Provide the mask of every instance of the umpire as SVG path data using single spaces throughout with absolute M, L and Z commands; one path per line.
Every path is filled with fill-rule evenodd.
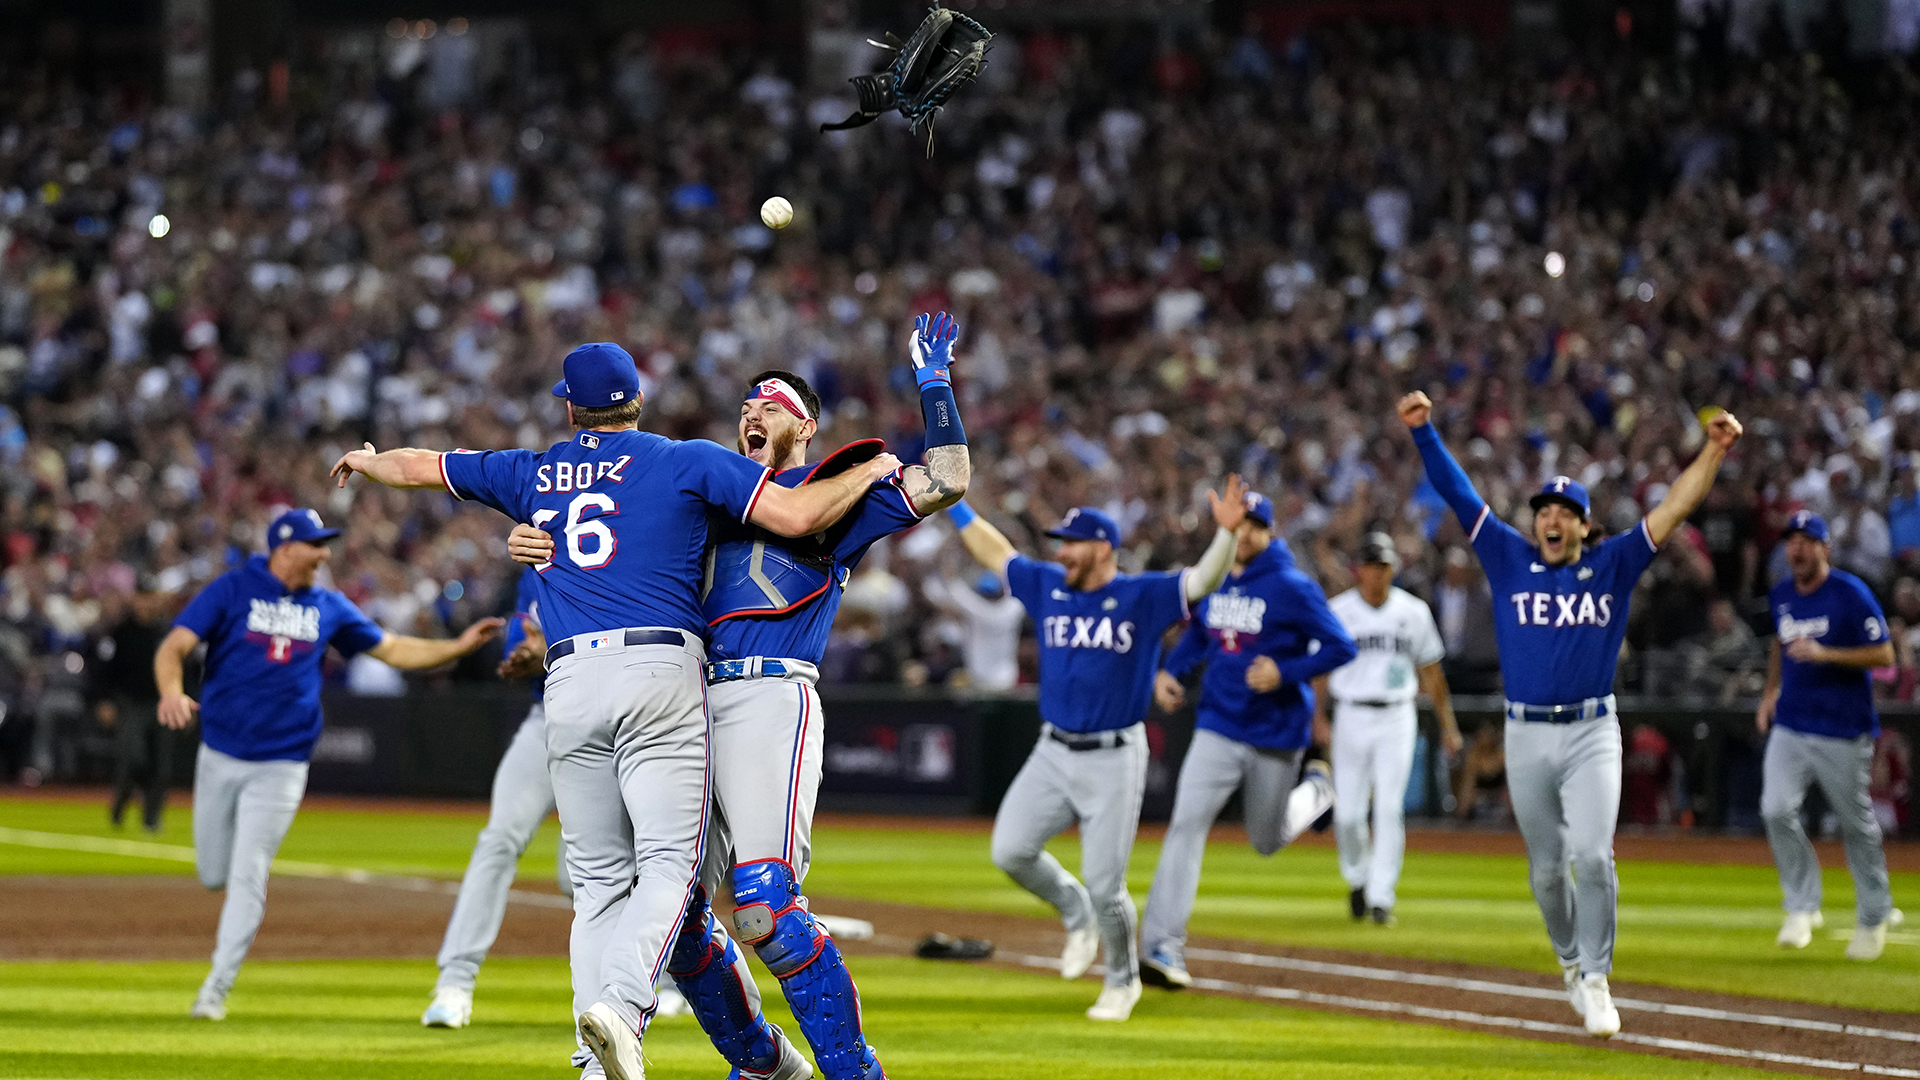
M 1869 799 L 1869 772 L 1879 725 L 1872 695 L 1870 670 L 1895 662 L 1884 615 L 1868 587 L 1856 576 L 1830 566 L 1828 525 L 1820 516 L 1803 510 L 1790 517 L 1785 541 L 1790 577 L 1773 587 L 1768 598 L 1777 633 L 1771 647 L 1766 687 L 1756 714 L 1756 725 L 1768 738 L 1764 759 L 1761 810 L 1784 893 L 1786 915 L 1776 943 L 1783 948 L 1805 948 L 1822 922 L 1820 867 L 1801 820 L 1801 808 L 1809 785 L 1818 782 L 1838 819 L 1855 888 L 1858 925 L 1845 953 L 1850 960 L 1871 961 L 1882 955 L 1888 928 L 1903 918 L 1892 902 L 1880 828 Z

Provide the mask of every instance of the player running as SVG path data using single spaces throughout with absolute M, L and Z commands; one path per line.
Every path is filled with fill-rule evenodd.
M 1400 562 L 1391 535 L 1375 532 L 1364 539 L 1358 555 L 1357 586 L 1333 598 L 1329 605 L 1358 647 L 1358 657 L 1316 682 L 1316 728 L 1325 725 L 1329 698 L 1334 702 L 1330 745 L 1335 793 L 1334 820 L 1340 871 L 1348 887 L 1351 917 L 1392 926 L 1396 884 L 1403 865 L 1405 841 L 1404 807 L 1417 736 L 1416 692 L 1426 692 L 1432 701 L 1445 753 L 1456 754 L 1463 744 L 1440 663 L 1446 650 L 1430 609 L 1418 598 L 1392 584 Z M 1369 845 L 1368 822 L 1370 798 L 1373 827 Z
M 1800 818 L 1807 788 L 1818 782 L 1838 819 L 1856 894 L 1857 925 L 1845 953 L 1850 960 L 1873 961 L 1883 953 L 1888 928 L 1902 922 L 1902 913 L 1893 906 L 1880 829 L 1869 798 L 1869 773 L 1879 726 L 1869 671 L 1895 663 L 1884 614 L 1866 583 L 1829 564 L 1829 526 L 1820 516 L 1801 510 L 1788 519 L 1785 543 L 1790 576 L 1772 588 L 1768 601 L 1777 632 L 1770 649 L 1767 683 L 1755 717 L 1758 729 L 1766 735 L 1761 811 L 1784 893 L 1786 916 L 1776 942 L 1783 948 L 1805 948 L 1822 922 L 1820 866 Z
M 183 730 L 199 715 L 203 730 L 194 779 L 193 822 L 197 872 L 207 889 L 225 889 L 211 969 L 190 1010 L 191 1017 L 219 1021 L 226 1016 L 225 1001 L 262 921 L 269 868 L 304 795 L 310 756 L 324 724 L 320 698 L 323 659 L 329 644 L 347 658 L 363 652 L 402 670 L 429 670 L 469 654 L 500 632 L 501 618 L 482 619 L 449 641 L 386 633 L 340 592 L 315 585 L 318 569 L 331 558 L 328 542 L 340 535 L 310 509 L 293 509 L 277 517 L 266 532 L 269 550 L 209 583 L 182 611 L 153 657 L 160 723 Z M 200 702 L 184 694 L 184 660 L 203 640 L 208 647 Z
M 1717 412 L 1705 424 L 1706 444 L 1657 506 L 1631 531 L 1588 547 L 1590 502 L 1584 485 L 1563 476 L 1551 479 L 1529 502 L 1534 511 L 1532 540 L 1494 516 L 1429 422 L 1433 404 L 1423 392 L 1403 396 L 1397 411 L 1412 433 L 1430 480 L 1458 517 L 1482 563 L 1492 591 L 1506 706 L 1505 751 L 1510 800 L 1529 855 L 1530 883 L 1562 970 L 1570 1002 L 1591 1036 L 1612 1037 L 1621 1025 L 1608 985 L 1615 932 L 1617 891 L 1612 846 L 1621 789 L 1621 739 L 1612 687 L 1632 589 L 1668 537 L 1702 503 L 1727 452 L 1743 432 L 1731 413 Z
M 1069 934 L 1061 960 L 1063 977 L 1076 980 L 1090 967 L 1104 941 L 1107 964 L 1105 986 L 1086 1016 L 1092 1020 L 1125 1021 L 1141 995 L 1135 940 L 1135 908 L 1124 879 L 1143 796 L 1148 755 L 1144 727 L 1164 631 L 1187 616 L 1189 605 L 1213 592 L 1225 577 L 1235 551 L 1235 534 L 1246 514 L 1246 490 L 1238 475 L 1231 475 L 1224 496 L 1208 492 L 1218 531 L 1198 563 L 1185 571 L 1120 575 L 1113 550 L 1122 537 L 1114 519 L 1094 508 L 1073 508 L 1047 536 L 1061 540 L 1056 563 L 1020 556 L 1005 536 L 962 501 L 949 511 L 968 553 L 985 568 L 1001 573 L 1034 620 L 1039 635 L 1041 738 L 1004 796 L 995 818 L 991 850 L 995 865 L 1060 912 Z M 1044 849 L 1044 843 L 1077 821 L 1081 832 L 1083 885 Z
M 1185 697 L 1181 680 L 1202 663 L 1207 664 L 1192 739 L 1180 772 L 1171 816 L 1142 923 L 1140 974 L 1147 983 L 1178 990 L 1193 984 L 1183 959 L 1186 934 L 1198 888 L 1205 846 L 1213 822 L 1235 790 L 1244 790 L 1245 826 L 1255 851 L 1266 857 L 1291 842 L 1332 806 L 1335 793 L 1324 762 L 1310 762 L 1301 783 L 1301 762 L 1310 737 L 1314 679 L 1353 658 L 1356 647 L 1329 609 L 1321 587 L 1298 568 L 1285 541 L 1273 536 L 1274 508 L 1267 496 L 1251 493 L 1244 498 L 1245 516 L 1235 530 L 1234 564 L 1223 585 L 1202 600 L 1186 631 L 1155 677 L 1155 699 L 1165 711 L 1177 709 Z
M 554 394 L 565 398 L 576 435 L 542 453 L 522 450 L 441 453 L 416 449 L 350 452 L 334 467 L 341 484 L 356 470 L 387 486 L 444 490 L 562 534 L 565 542 L 540 572 L 537 595 L 546 636 L 547 760 L 575 894 L 571 960 L 579 1037 L 591 1057 L 575 1054 L 575 1065 L 598 1065 L 611 1080 L 642 1078 L 640 1039 L 657 1003 L 653 987 L 663 968 L 667 946 L 695 898 L 709 794 L 708 720 L 705 702 L 705 628 L 696 587 L 711 509 L 787 536 L 807 536 L 831 526 L 876 481 L 899 465 L 885 453 L 828 480 L 796 489 L 770 484 L 771 470 L 707 441 L 679 442 L 635 429 L 643 399 L 634 360 L 616 344 L 592 343 L 569 352 Z

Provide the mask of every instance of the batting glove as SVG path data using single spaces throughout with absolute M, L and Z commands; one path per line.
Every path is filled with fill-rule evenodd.
M 952 361 L 952 351 L 959 332 L 958 323 L 944 311 L 932 315 L 922 314 L 917 317 L 915 331 L 910 340 L 910 351 L 916 383 L 922 390 L 934 383 L 951 384 L 949 367 Z

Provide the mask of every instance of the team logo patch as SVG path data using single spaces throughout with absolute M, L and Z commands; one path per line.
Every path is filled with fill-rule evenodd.
M 1584 581 L 1594 577 L 1594 570 L 1589 567 L 1582 567 L 1576 575 L 1578 580 Z
M 1118 600 L 1110 597 L 1105 600 L 1102 605 L 1102 610 L 1111 611 L 1118 607 Z

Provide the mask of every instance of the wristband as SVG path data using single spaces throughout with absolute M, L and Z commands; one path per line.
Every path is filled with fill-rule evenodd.
M 957 529 L 964 529 L 979 516 L 963 499 L 948 508 L 946 512 Z
M 921 396 L 926 429 L 926 444 L 928 449 L 949 445 L 965 445 L 967 438 L 959 416 L 957 404 L 950 384 L 943 381 L 929 382 L 921 387 Z

